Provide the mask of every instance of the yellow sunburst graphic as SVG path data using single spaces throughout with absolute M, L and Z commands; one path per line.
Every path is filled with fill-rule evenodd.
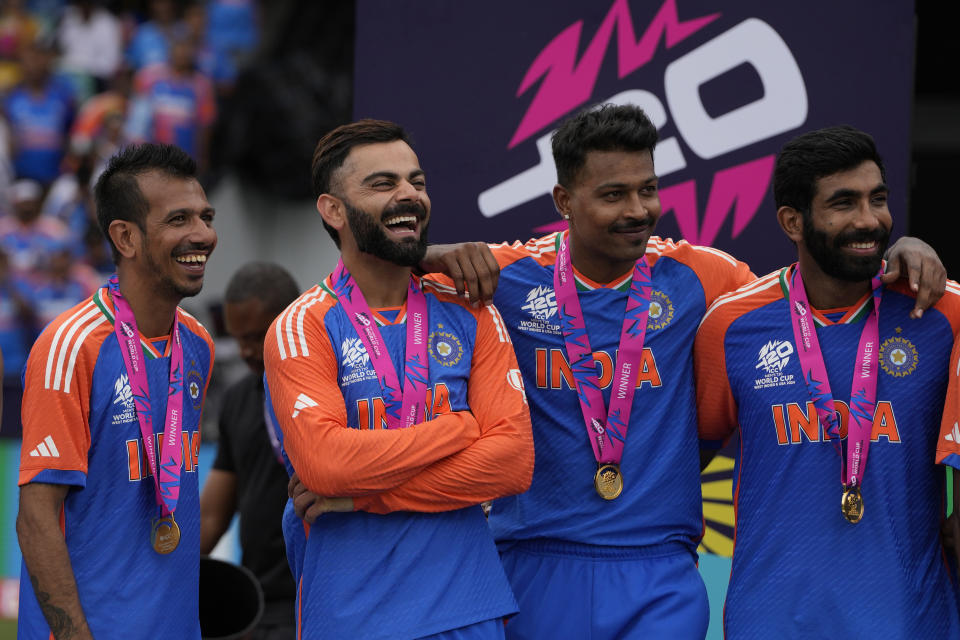
M 706 525 L 704 536 L 698 549 L 701 554 L 705 552 L 724 557 L 732 557 L 735 518 L 732 495 L 734 459 L 724 454 L 718 454 L 702 472 L 701 477 L 703 500 L 703 512 Z

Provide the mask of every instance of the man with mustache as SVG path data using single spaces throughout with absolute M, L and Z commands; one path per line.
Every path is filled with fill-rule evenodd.
M 553 192 L 555 206 L 569 224 L 569 230 L 522 243 L 496 245 L 474 244 L 432 247 L 423 268 L 448 273 L 462 293 L 465 287 L 474 298 L 494 299 L 512 336 L 530 400 L 537 462 L 531 488 L 524 494 L 494 501 L 490 522 L 521 611 L 505 625 L 508 638 L 581 637 L 608 638 L 703 638 L 708 625 L 708 602 L 696 564 L 696 548 L 703 529 L 699 478 L 692 348 L 696 329 L 712 301 L 754 279 L 747 266 L 722 252 L 652 235 L 661 211 L 653 159 L 658 131 L 640 108 L 606 105 L 573 116 L 559 127 L 551 142 L 559 180 Z M 942 289 L 943 271 L 927 248 L 909 249 L 909 241 L 897 254 Z M 929 293 L 922 287 L 917 310 L 929 302 Z
M 213 341 L 198 321 L 177 306 L 182 299 L 201 292 L 206 262 L 218 240 L 212 225 L 215 214 L 196 178 L 196 163 L 176 147 L 161 145 L 130 146 L 111 159 L 95 188 L 99 225 L 113 248 L 116 274 L 91 297 L 57 317 L 34 344 L 27 362 L 23 403 L 23 444 L 19 474 L 20 496 L 17 531 L 24 562 L 20 584 L 19 639 L 167 637 L 200 639 L 197 595 L 200 529 L 197 466 L 201 409 L 213 360 Z
M 527 489 L 533 469 L 531 426 L 520 374 L 503 321 L 494 307 L 471 307 L 444 287 L 411 274 L 424 255 L 430 211 L 425 175 L 403 129 L 386 121 L 363 120 L 331 130 L 317 145 L 311 169 L 318 210 L 342 257 L 334 273 L 306 292 L 274 321 L 263 349 L 268 388 L 290 463 L 307 489 L 320 496 L 323 513 L 312 526 L 302 523 L 298 532 L 285 523 L 288 553 L 298 586 L 298 638 L 370 638 L 399 637 L 502 638 L 502 617 L 517 611 L 480 503 Z
M 804 134 L 788 142 L 777 157 L 773 186 L 779 224 L 797 248 L 798 261 L 714 302 L 697 333 L 695 352 L 700 437 L 706 440 L 723 441 L 740 428 L 741 450 L 735 488 L 736 544 L 724 618 L 724 632 L 731 638 L 883 637 L 952 638 L 960 636 L 956 586 L 943 559 L 939 533 L 944 486 L 942 473 L 932 464 L 948 380 L 951 347 L 960 324 L 960 287 L 949 281 L 945 295 L 918 320 L 911 320 L 917 295 L 901 282 L 884 285 L 879 276 L 892 222 L 883 163 L 870 136 L 851 127 L 833 127 Z

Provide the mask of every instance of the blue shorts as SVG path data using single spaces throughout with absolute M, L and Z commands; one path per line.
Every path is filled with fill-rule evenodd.
M 595 640 L 634 638 L 665 638 L 671 640 L 704 640 L 709 622 L 709 606 L 705 587 L 696 565 L 695 554 L 680 542 L 647 547 L 604 547 L 551 540 L 536 540 L 521 542 L 501 551 L 501 557 L 519 606 L 519 613 L 508 620 L 505 629 L 508 640 L 555 638 L 581 638 Z

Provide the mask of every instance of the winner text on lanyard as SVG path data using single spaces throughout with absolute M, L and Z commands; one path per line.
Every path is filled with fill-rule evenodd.
M 800 363 L 809 395 L 814 404 L 821 425 L 829 436 L 841 458 L 841 478 L 843 489 L 841 504 L 842 515 L 851 523 L 858 523 L 863 516 L 864 506 L 861 491 L 872 433 L 878 373 L 878 316 L 882 291 L 879 273 L 871 279 L 873 306 L 861 332 L 852 382 L 845 463 L 835 407 L 823 357 L 799 267 L 795 265 L 789 289 L 789 304 L 794 336 Z
M 334 271 L 332 279 L 334 292 L 365 347 L 383 390 L 385 410 L 388 428 L 408 427 L 417 423 L 424 412 L 428 377 L 426 337 L 428 325 L 426 299 L 417 281 L 411 277 L 407 294 L 406 342 L 404 377 L 402 392 L 397 373 L 365 298 L 341 260 Z
M 651 270 L 645 256 L 636 262 L 626 305 L 613 379 L 617 382 L 611 392 L 609 410 L 605 409 L 596 367 L 576 289 L 569 248 L 569 234 L 562 239 L 557 255 L 554 276 L 555 295 L 563 332 L 566 350 L 574 378 L 585 426 L 598 466 L 594 481 L 595 489 L 602 498 L 613 501 L 623 491 L 623 478 L 620 467 L 644 344 L 652 287 Z
M 168 554 L 176 549 L 180 540 L 180 529 L 173 517 L 179 497 L 182 454 L 183 357 L 179 333 L 179 314 L 175 311 L 171 339 L 169 378 L 164 430 L 159 453 L 159 465 L 153 428 L 149 386 L 136 320 L 130 306 L 120 293 L 117 274 L 110 278 L 108 286 L 115 308 L 114 330 L 119 342 L 133 398 L 148 463 L 152 470 L 156 500 L 161 509 L 161 517 L 153 521 L 151 531 L 151 544 L 158 554 Z

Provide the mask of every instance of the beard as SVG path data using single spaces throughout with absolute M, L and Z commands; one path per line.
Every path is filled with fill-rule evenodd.
M 349 226 L 360 251 L 400 266 L 415 267 L 421 262 L 427 250 L 429 222 L 422 225 L 418 239 L 412 238 L 398 242 L 391 241 L 373 215 L 354 207 L 344 200 Z M 384 210 L 380 217 L 380 221 L 399 215 L 413 215 L 422 221 L 426 218 L 426 211 L 420 203 L 402 203 Z
M 855 231 L 839 234 L 831 239 L 827 234 L 813 226 L 812 214 L 805 214 L 803 218 L 803 237 L 806 248 L 814 260 L 823 272 L 839 280 L 854 282 L 869 280 L 880 270 L 883 256 L 888 246 L 890 232 L 882 227 L 872 230 Z M 875 255 L 858 257 L 843 253 L 843 246 L 852 242 L 869 242 L 876 241 L 879 249 Z
M 148 271 L 155 276 L 154 288 L 155 294 L 161 297 L 181 299 L 198 295 L 202 288 L 202 280 L 185 284 L 179 283 L 164 270 L 154 258 L 145 239 L 143 244 L 145 263 Z

